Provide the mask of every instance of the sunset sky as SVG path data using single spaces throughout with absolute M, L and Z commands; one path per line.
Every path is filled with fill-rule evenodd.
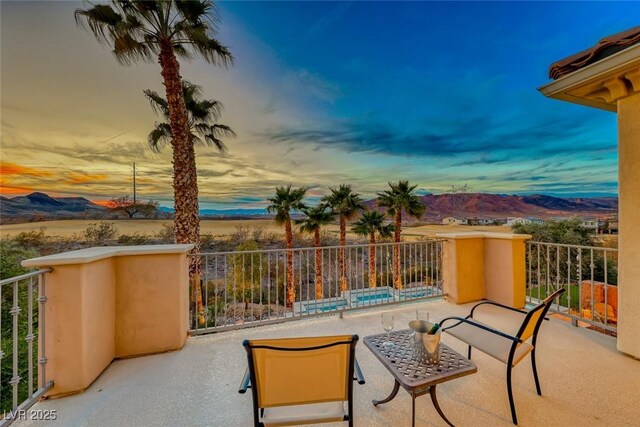
M 182 64 L 182 77 L 203 87 L 206 97 L 221 100 L 225 107 L 222 122 L 234 128 L 238 137 L 225 140 L 230 151 L 224 158 L 207 148 L 198 148 L 198 172 L 202 208 L 261 208 L 277 184 L 310 185 L 316 198 L 331 185 L 348 182 L 366 196 L 372 196 L 390 180 L 407 179 L 419 185 L 422 192 L 444 192 L 453 185 L 467 184 L 475 191 L 516 194 L 541 193 L 564 196 L 617 194 L 616 114 L 546 99 L 535 89 L 548 82 L 549 64 L 595 44 L 600 38 L 638 25 L 640 2 L 608 3 L 503 3 L 225 2 L 217 4 L 222 20 L 218 39 L 232 50 L 236 63 L 228 69 L 214 67 L 199 60 Z M 148 88 L 163 93 L 158 63 L 121 67 L 107 48 L 98 44 L 92 34 L 75 27 L 73 12 L 82 2 L 1 2 L 1 184 L 4 197 L 36 191 L 62 196 L 80 195 L 98 201 L 131 193 L 131 162 L 137 163 L 139 197 L 159 200 L 163 206 L 172 206 L 170 148 L 157 155 L 149 149 L 145 140 L 156 119 L 141 91 Z

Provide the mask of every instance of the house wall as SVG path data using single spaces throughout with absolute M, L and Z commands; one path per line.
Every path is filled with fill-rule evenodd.
M 617 345 L 619 350 L 634 356 L 640 359 L 640 92 L 617 101 L 618 111 L 619 186 L 619 265 L 618 269 L 619 297 L 618 336 Z

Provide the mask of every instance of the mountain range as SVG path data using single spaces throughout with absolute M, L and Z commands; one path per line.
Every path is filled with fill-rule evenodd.
M 438 222 L 447 216 L 493 218 L 518 217 L 535 217 L 546 218 L 580 216 L 594 217 L 617 215 L 618 197 L 562 198 L 539 194 L 535 195 L 514 195 L 479 193 L 443 193 L 422 195 L 421 200 L 428 207 L 421 221 Z M 35 192 L 28 195 L 9 198 L 0 196 L 0 218 L 2 223 L 62 219 L 109 219 L 114 216 L 108 209 L 82 197 L 52 197 L 42 192 Z M 265 217 L 268 213 L 263 209 L 238 209 L 218 210 L 202 209 L 201 216 L 212 218 L 246 218 Z M 370 208 L 376 209 L 376 200 L 370 200 L 364 203 Z M 171 208 L 160 208 L 164 213 L 172 213 Z

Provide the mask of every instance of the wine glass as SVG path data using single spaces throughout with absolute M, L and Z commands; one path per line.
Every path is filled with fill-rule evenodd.
M 416 320 L 421 320 L 426 322 L 429 323 L 429 311 L 424 309 L 417 309 L 416 312 Z
M 389 333 L 393 330 L 394 326 L 394 315 L 391 313 L 382 313 L 381 317 L 383 328 L 387 334 L 386 341 L 382 344 L 386 349 L 393 347 L 394 344 L 390 341 Z

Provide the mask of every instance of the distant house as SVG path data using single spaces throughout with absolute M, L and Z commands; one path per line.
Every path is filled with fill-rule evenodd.
M 528 224 L 532 223 L 532 221 L 526 218 L 518 217 L 508 217 L 506 223 L 507 226 L 512 226 L 522 224 Z
M 476 217 L 472 218 L 467 218 L 467 221 L 468 225 L 472 225 L 473 226 L 478 225 L 483 226 L 488 225 L 492 225 L 494 224 L 494 220 L 489 218 L 479 218 Z
M 599 222 L 597 219 L 582 219 L 581 221 L 581 225 L 586 228 L 597 231 Z
M 530 223 L 538 225 L 543 225 L 545 221 L 543 219 L 532 217 L 527 217 L 526 219 L 530 221 Z
M 468 220 L 464 218 L 447 217 L 442 220 L 442 224 L 447 225 L 468 225 Z

